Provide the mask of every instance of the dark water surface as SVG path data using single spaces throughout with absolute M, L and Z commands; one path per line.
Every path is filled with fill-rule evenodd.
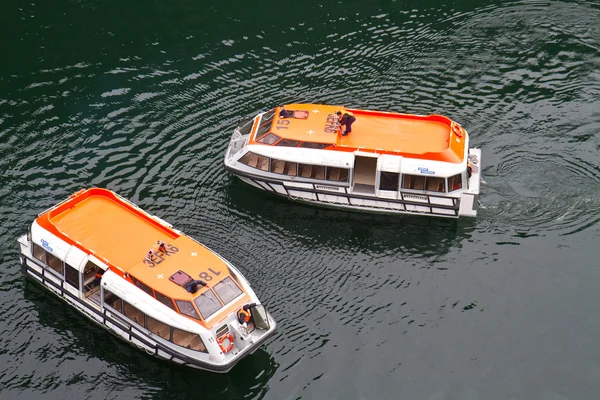
M 596 251 L 600 244 L 600 2 L 579 1 L 437 1 L 250 2 L 59 0 L 45 2 L 8 0 L 0 4 L 0 208 L 1 212 L 0 321 L 0 399 L 256 399 L 600 399 L 600 265 Z M 82 187 L 108 187 L 202 241 L 238 265 L 281 326 L 278 335 L 224 376 L 174 366 L 154 359 L 100 329 L 20 274 L 16 241 L 36 215 Z M 482 208 L 476 220 L 451 221 L 413 217 L 383 217 L 312 208 L 267 195 L 235 179 L 222 169 L 222 157 L 232 130 L 240 118 L 286 101 L 344 104 L 351 107 L 418 113 L 440 113 L 455 119 L 470 131 L 472 144 L 483 149 Z

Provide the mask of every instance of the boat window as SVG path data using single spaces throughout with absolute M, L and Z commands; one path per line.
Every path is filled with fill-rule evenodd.
M 269 122 L 265 124 L 260 126 L 255 136 L 256 138 L 260 137 L 266 133 L 270 131 L 272 123 L 273 122 Z
M 258 138 L 270 131 L 273 122 L 274 112 L 275 114 L 275 109 L 272 110 L 263 115 L 260 122 L 260 126 L 257 131 L 254 138 Z
M 258 159 L 257 168 L 264 171 L 268 171 L 269 169 L 269 159 L 268 157 L 260 156 L 259 154 Z
M 178 308 L 180 313 L 191 317 L 199 320 L 200 319 L 196 311 L 191 302 L 187 301 L 179 300 L 175 300 L 177 307 Z
M 272 159 L 271 162 L 271 172 L 279 174 L 282 174 L 290 176 L 296 176 L 297 167 L 297 163 L 287 161 Z
M 156 296 L 156 298 L 158 301 L 174 310 L 175 310 L 172 299 L 158 292 L 155 292 Z
M 170 338 L 171 330 L 170 326 L 147 315 L 146 318 L 146 328 L 151 332 L 167 340 L 171 339 Z
M 33 243 L 33 256 L 54 271 L 63 276 L 63 262 L 58 258 L 52 254 L 46 251 L 41 247 Z
M 311 178 L 315 179 L 324 180 L 325 178 L 325 166 L 313 166 L 312 172 L 311 174 Z
M 347 182 L 348 180 L 348 169 L 335 167 L 327 167 L 327 180 L 332 181 L 343 182 Z
M 449 180 L 448 184 L 449 190 L 452 191 L 458 190 L 462 188 L 462 174 L 458 174 L 447 179 Z
M 262 137 L 258 140 L 258 142 L 271 145 L 272 144 L 276 142 L 280 139 L 280 137 L 274 134 L 270 133 Z
M 141 289 L 148 294 L 153 297 L 154 297 L 153 291 L 152 288 L 149 287 L 134 277 L 130 275 L 131 278 L 135 286 Z
M 426 187 L 428 191 L 441 192 L 445 192 L 445 178 L 437 177 L 427 177 L 426 180 Z
M 47 253 L 48 264 L 50 268 L 61 275 L 63 275 L 64 274 L 63 269 L 63 262 L 57 257 L 50 253 Z
M 44 250 L 39 246 L 35 244 L 33 244 L 33 256 L 40 261 L 45 264 L 47 264 L 46 259 L 46 251 Z
M 408 175 L 404 174 L 403 176 L 402 183 L 402 188 L 406 189 L 423 190 L 424 188 L 425 178 L 424 176 L 412 175 Z
M 227 277 L 220 282 L 214 286 L 214 290 L 217 294 L 224 304 L 228 304 L 234 299 L 243 293 L 237 284 L 229 277 Z
M 380 190 L 397 191 L 399 184 L 399 173 L 381 171 L 380 180 Z
M 171 342 L 179 346 L 185 347 L 193 350 L 202 352 L 207 353 L 206 348 L 198 334 L 191 333 L 177 328 L 173 328 L 173 333 L 172 337 Z
M 209 289 L 196 298 L 194 301 L 203 318 L 205 320 L 215 313 L 218 310 L 224 306 L 221 303 L 216 297 L 213 291 Z
M 111 307 L 120 313 L 122 313 L 123 300 L 119 297 L 108 290 L 104 288 L 104 303 L 105 307 L 107 305 Z
M 264 114 L 263 115 L 261 119 L 261 125 L 266 122 L 270 122 L 272 121 L 275 114 L 276 109 L 272 109 L 270 110 Z
M 320 179 L 325 179 L 325 166 L 316 166 L 304 164 L 299 164 L 299 176 L 307 178 Z
M 264 171 L 269 171 L 269 158 L 251 152 L 247 152 L 239 161 L 240 162 L 254 168 L 257 168 Z
M 124 315 L 138 324 L 142 326 L 145 326 L 145 314 L 136 308 L 125 301 L 123 301 L 123 313 Z
M 79 290 L 79 274 L 78 270 L 77 270 L 68 264 L 65 263 L 65 278 L 66 282 L 70 284 L 70 285 Z
M 249 166 L 256 167 L 257 159 L 257 155 L 251 152 L 247 152 L 244 156 L 239 159 L 239 162 Z
M 250 120 L 244 123 L 238 128 L 241 135 L 246 135 L 250 133 L 254 123 L 254 119 L 250 119 Z
M 312 170 L 312 165 L 303 164 L 299 164 L 299 176 L 309 178 L 311 174 Z
M 276 142 L 276 146 L 293 147 L 297 147 L 300 143 L 300 141 L 288 139 L 283 139 L 277 143 Z
M 306 142 L 302 142 L 300 146 L 300 147 L 305 148 L 318 149 L 322 149 L 329 146 L 329 144 L 324 143 Z

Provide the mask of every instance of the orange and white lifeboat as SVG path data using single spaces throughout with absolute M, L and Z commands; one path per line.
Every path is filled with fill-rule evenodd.
M 242 274 L 228 261 L 158 217 L 148 214 L 127 200 L 108 190 L 94 188 L 79 191 L 63 202 L 39 215 L 30 227 L 27 234 L 19 238 L 21 264 L 27 274 L 95 322 L 122 338 L 154 356 L 180 364 L 216 372 L 227 372 L 241 359 L 253 352 L 275 333 L 276 323 L 259 300 Z
M 469 135 L 463 127 L 449 118 L 439 115 L 417 115 L 353 109 L 332 105 L 308 104 L 288 104 L 261 113 L 243 122 L 235 129 L 226 152 L 224 162 L 225 168 L 246 182 L 258 188 L 308 203 L 354 210 L 393 213 L 414 213 L 443 217 L 476 216 L 481 178 L 481 149 L 469 147 Z

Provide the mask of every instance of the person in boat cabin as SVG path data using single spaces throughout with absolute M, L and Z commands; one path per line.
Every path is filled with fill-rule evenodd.
M 248 327 L 248 323 L 251 321 L 252 317 L 250 310 L 256 306 L 256 303 L 251 303 L 243 306 L 241 310 L 238 311 L 238 321 L 246 330 L 247 332 Z
M 348 111 L 343 114 L 339 111 L 335 114 L 340 118 L 340 126 L 345 126 L 345 130 L 342 132 L 342 136 L 345 136 L 351 133 L 351 125 L 356 121 L 356 117 L 350 112 Z
M 293 115 L 294 114 L 290 111 L 286 110 L 284 106 L 282 104 L 281 109 L 279 115 L 280 118 L 291 118 Z
M 95 273 L 95 278 L 93 282 L 93 286 L 99 286 L 101 282 L 102 277 L 105 271 L 101 269 Z

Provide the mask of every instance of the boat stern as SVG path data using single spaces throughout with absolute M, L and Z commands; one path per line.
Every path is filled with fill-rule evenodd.
M 253 353 L 277 332 L 277 324 L 273 318 L 262 305 L 252 304 L 253 308 L 250 310 L 251 320 L 245 324 L 239 321 L 238 314 L 232 314 L 223 324 L 219 324 L 213 331 L 213 337 L 210 338 L 208 348 L 217 348 L 216 352 L 210 351 L 210 357 L 211 371 L 225 373 L 231 370 L 240 360 Z M 206 365 L 200 368 L 207 369 Z
M 470 170 L 470 174 L 468 177 L 468 189 L 461 193 L 459 212 L 459 216 L 475 217 L 476 216 L 479 203 L 479 197 L 481 181 L 481 149 L 477 148 L 470 148 L 468 155 L 468 170 Z

